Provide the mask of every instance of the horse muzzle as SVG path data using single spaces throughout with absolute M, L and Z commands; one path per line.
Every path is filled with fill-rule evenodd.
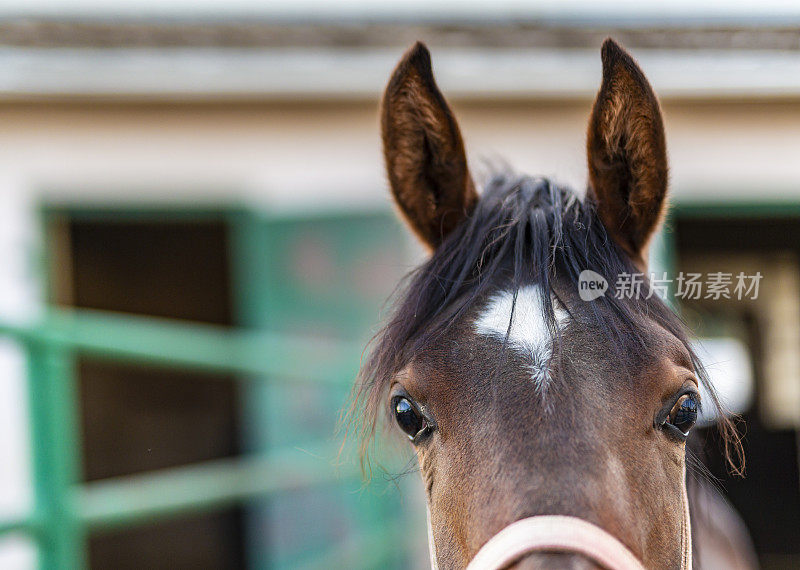
M 563 558 L 565 568 L 580 566 L 578 558 L 582 558 L 608 570 L 646 570 L 643 564 L 622 542 L 605 530 L 583 519 L 571 516 L 553 515 L 538 515 L 519 520 L 508 525 L 483 545 L 468 566 L 466 570 L 502 570 L 518 562 L 525 564 L 524 559 L 534 553 L 557 553 L 574 555 L 572 566 Z M 681 527 L 681 570 L 692 570 L 692 545 L 688 498 L 685 485 L 682 491 L 683 520 Z

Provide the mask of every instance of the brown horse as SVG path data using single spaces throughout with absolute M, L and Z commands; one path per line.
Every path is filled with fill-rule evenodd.
M 603 80 L 590 117 L 587 139 L 589 184 L 585 199 L 547 180 L 504 173 L 493 175 L 479 196 L 468 168 L 460 130 L 433 77 L 429 52 L 420 42 L 407 52 L 390 80 L 382 103 L 382 137 L 391 192 L 408 225 L 431 251 L 430 259 L 410 275 L 388 324 L 375 338 L 357 387 L 368 437 L 385 409 L 416 451 L 429 509 L 429 538 L 433 565 L 443 569 L 464 568 L 486 542 L 509 524 L 531 516 L 562 515 L 588 522 L 617 540 L 649 569 L 685 568 L 692 563 L 686 495 L 686 441 L 701 405 L 699 388 L 706 380 L 679 318 L 655 295 L 615 295 L 618 278 L 647 271 L 648 245 L 664 214 L 667 185 L 666 143 L 658 101 L 640 68 L 620 46 L 608 39 L 602 47 Z M 530 553 L 511 562 L 518 568 L 595 568 L 598 561 L 587 555 L 555 549 Z M 580 289 L 587 269 L 610 286 L 605 293 L 584 301 Z M 705 536 L 731 536 L 720 525 L 706 527 Z M 720 407 L 709 386 L 710 406 Z M 723 419 L 723 433 L 732 429 Z

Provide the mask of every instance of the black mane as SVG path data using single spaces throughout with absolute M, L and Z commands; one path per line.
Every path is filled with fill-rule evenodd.
M 680 318 L 656 295 L 647 296 L 647 282 L 642 287 L 643 296 L 617 299 L 613 291 L 618 275 L 638 272 L 628 257 L 607 234 L 590 199 L 580 200 L 576 194 L 545 179 L 497 173 L 489 180 L 475 209 L 469 217 L 448 236 L 427 261 L 408 275 L 399 289 L 393 312 L 387 323 L 373 339 L 356 384 L 354 407 L 362 406 L 364 445 L 374 430 L 391 378 L 485 297 L 498 289 L 516 292 L 522 287 L 534 283 L 556 295 L 555 284 L 562 290 L 578 291 L 579 274 L 587 268 L 605 277 L 609 285 L 606 295 L 586 304 L 586 315 L 591 325 L 610 337 L 622 357 L 647 350 L 646 339 L 642 334 L 642 315 L 652 319 L 681 340 L 691 354 L 698 374 L 709 389 L 714 407 L 721 407 L 689 343 L 686 330 Z M 557 327 L 552 303 L 543 295 L 541 312 L 549 328 L 557 335 Z M 726 435 L 731 427 L 727 424 L 721 428 Z

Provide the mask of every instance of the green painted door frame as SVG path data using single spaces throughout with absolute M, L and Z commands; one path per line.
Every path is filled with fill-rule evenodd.
M 357 465 L 349 463 L 333 468 L 340 442 L 328 434 L 316 434 L 311 441 L 282 440 L 253 448 L 254 455 L 87 483 L 81 483 L 77 388 L 73 362 L 78 354 L 142 364 L 234 373 L 246 387 L 253 406 L 248 413 L 263 414 L 301 385 L 314 392 L 338 393 L 337 408 L 352 384 L 364 342 L 350 339 L 365 335 L 378 310 L 364 294 L 347 287 L 345 278 L 353 279 L 346 259 L 364 256 L 371 261 L 384 258 L 387 251 L 403 247 L 398 228 L 386 213 L 329 215 L 312 218 L 272 218 L 240 208 L 194 209 L 57 206 L 42 209 L 41 221 L 44 232 L 54 216 L 130 219 L 226 217 L 230 225 L 235 264 L 232 270 L 241 321 L 250 327 L 236 329 L 91 311 L 49 309 L 42 320 L 26 324 L 0 323 L 0 336 L 15 339 L 27 355 L 33 466 L 34 510 L 28 517 L 0 522 L 0 533 L 25 532 L 39 545 L 39 566 L 46 570 L 80 569 L 87 566 L 87 537 L 92 530 L 117 528 L 190 512 L 197 512 L 306 490 L 329 489 L 348 504 L 361 531 L 349 543 L 322 543 L 309 555 L 284 560 L 290 567 L 390 567 L 406 564 L 399 552 L 408 556 L 406 525 L 398 517 L 404 512 L 396 495 L 356 493 L 361 487 Z M 318 243 L 333 245 L 332 274 L 339 288 L 332 297 L 316 300 L 275 267 L 278 260 L 287 261 L 286 236 L 316 234 Z M 324 321 L 340 333 L 322 338 L 308 329 Z M 276 561 L 253 561 L 252 567 L 263 567 Z M 46 283 L 49 264 L 45 262 L 42 271 Z

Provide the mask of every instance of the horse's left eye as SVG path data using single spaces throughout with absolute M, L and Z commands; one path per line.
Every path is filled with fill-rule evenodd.
M 402 430 L 408 435 L 409 439 L 414 440 L 421 432 L 425 431 L 428 427 L 427 421 L 414 405 L 406 397 L 399 396 L 393 399 L 392 405 L 393 413 L 396 421 Z
M 696 424 L 699 408 L 699 404 L 697 396 L 692 393 L 682 395 L 673 407 L 668 416 L 666 423 L 680 431 L 684 436 L 688 436 L 689 431 Z

